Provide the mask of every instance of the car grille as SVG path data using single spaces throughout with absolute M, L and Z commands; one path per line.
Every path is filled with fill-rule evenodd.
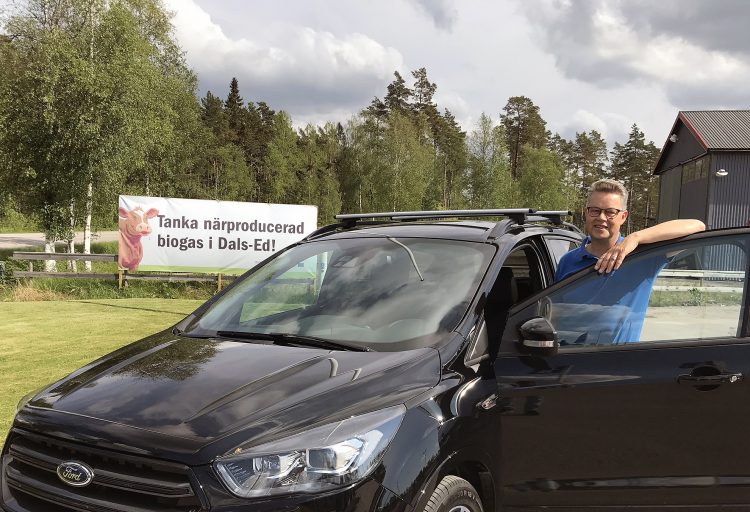
M 2 461 L 3 481 L 3 504 L 11 512 L 68 512 L 72 511 L 121 512 L 193 512 L 205 510 L 191 483 L 191 471 L 187 466 L 136 456 L 127 455 L 68 442 L 20 430 L 14 429 L 7 441 L 8 449 Z M 94 475 L 93 481 L 87 487 L 73 487 L 60 481 L 56 472 L 57 466 L 64 461 L 75 461 L 85 463 L 93 469 Z

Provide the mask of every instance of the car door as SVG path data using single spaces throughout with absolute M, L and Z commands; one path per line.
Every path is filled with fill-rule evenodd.
M 750 461 L 744 452 L 750 429 L 750 341 L 748 337 L 747 282 L 750 229 L 736 229 L 697 235 L 675 242 L 654 245 L 629 256 L 619 271 L 604 277 L 590 269 L 580 272 L 512 307 L 494 364 L 502 418 L 499 439 L 502 446 L 502 500 L 505 508 L 544 506 L 589 506 L 594 509 L 618 506 L 640 506 L 639 510 L 702 505 L 750 505 Z M 555 328 L 560 345 L 555 354 L 521 346 L 519 327 L 534 318 Z M 648 302 L 645 312 L 626 305 L 638 286 L 646 287 Z M 656 276 L 648 281 L 648 271 Z

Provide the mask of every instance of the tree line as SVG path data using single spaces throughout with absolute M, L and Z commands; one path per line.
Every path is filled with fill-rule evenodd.
M 117 194 L 318 205 L 320 224 L 332 221 L 335 214 L 345 212 L 520 207 L 582 211 L 587 187 L 602 176 L 622 180 L 631 192 L 629 230 L 640 229 L 655 218 L 659 184 L 651 174 L 659 151 L 634 124 L 626 141 L 609 148 L 599 132 L 578 132 L 571 141 L 549 131 L 537 105 L 525 96 L 510 97 L 494 118 L 486 113 L 466 133 L 449 110 L 439 107 L 434 98 L 437 88 L 424 68 L 416 69 L 407 80 L 397 71 L 381 97 L 375 97 L 347 122 L 296 128 L 291 117 L 281 108 L 242 94 L 237 79 L 231 79 L 227 95 L 197 94 L 197 82 L 172 34 L 170 16 L 158 0 L 29 0 L 4 20 L 4 34 L 0 39 L 0 205 L 0 217 L 15 214 L 34 218 L 50 241 L 70 239 L 73 229 L 96 229 L 114 225 Z

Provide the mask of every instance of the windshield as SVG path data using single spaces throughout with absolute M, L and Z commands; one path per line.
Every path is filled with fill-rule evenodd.
M 485 272 L 494 251 L 493 247 L 485 244 L 444 240 L 405 238 L 363 238 L 312 242 L 291 248 L 239 282 L 186 328 L 185 335 L 214 336 L 220 332 L 272 334 L 282 333 L 348 342 L 378 350 L 399 350 L 433 344 L 440 338 L 440 334 L 454 329 L 465 313 Z

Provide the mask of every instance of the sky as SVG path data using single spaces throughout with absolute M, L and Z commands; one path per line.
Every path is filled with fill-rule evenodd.
M 197 74 L 201 97 L 209 90 L 225 99 L 231 78 L 237 77 L 245 101 L 265 101 L 272 109 L 288 111 L 297 126 L 350 119 L 376 96 L 382 98 L 396 70 L 411 84 L 411 71 L 423 67 L 437 87 L 436 104 L 451 111 L 466 132 L 473 130 L 482 112 L 496 120 L 510 96 L 525 95 L 536 103 L 550 130 L 570 139 L 579 131 L 597 130 L 610 142 L 624 142 L 634 122 L 661 148 L 679 110 L 750 109 L 750 29 L 750 2 L 743 0 L 194 0 L 165 0 L 166 7 L 174 12 L 175 35 L 186 54 L 187 63 Z

